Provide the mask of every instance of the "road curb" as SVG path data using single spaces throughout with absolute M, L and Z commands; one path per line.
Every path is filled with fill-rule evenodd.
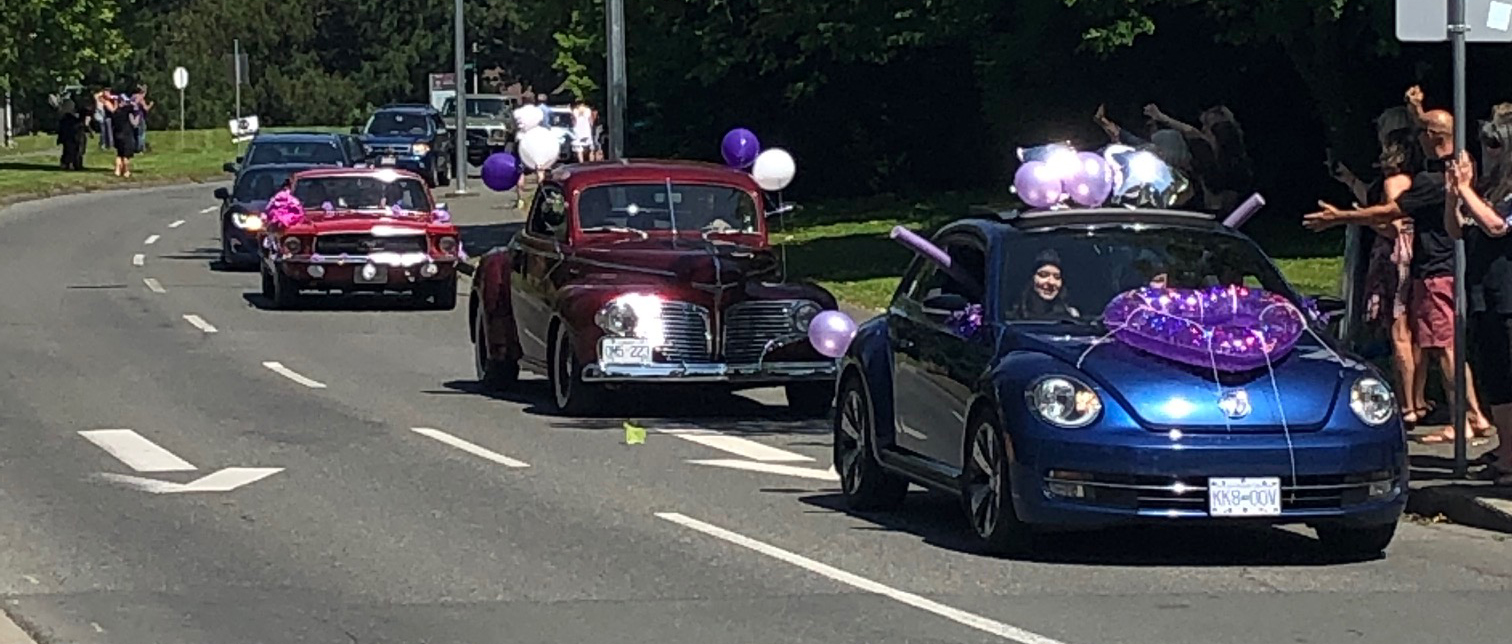
M 1442 516 L 1453 523 L 1488 530 L 1512 534 L 1512 501 L 1485 495 L 1481 493 L 1486 486 L 1446 485 L 1425 486 L 1411 490 L 1408 497 L 1407 512 L 1425 517 Z
M 186 187 L 223 182 L 230 179 L 208 175 L 201 177 L 192 177 L 180 176 L 164 178 L 134 178 L 120 184 L 106 184 L 91 186 L 82 186 L 77 189 L 65 189 L 41 193 L 26 193 L 0 196 L 0 210 L 19 204 L 77 195 L 117 192 L 156 188 Z

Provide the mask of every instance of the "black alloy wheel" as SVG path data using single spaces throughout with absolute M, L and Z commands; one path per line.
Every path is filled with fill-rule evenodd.
M 848 507 L 854 510 L 889 510 L 897 507 L 904 501 L 909 485 L 907 480 L 886 470 L 876 458 L 871 446 L 874 437 L 872 412 L 869 400 L 858 377 L 847 376 L 840 389 L 838 409 L 833 421 L 833 465 L 841 480 L 842 493 Z
M 1006 436 L 991 418 L 982 418 L 977 421 L 970 442 L 968 457 L 963 473 L 962 504 L 972 528 L 986 550 L 994 554 L 1012 554 L 1025 552 L 1033 546 L 1033 532 L 1030 526 L 1019 520 L 1012 501 L 1010 471 L 1005 445 Z

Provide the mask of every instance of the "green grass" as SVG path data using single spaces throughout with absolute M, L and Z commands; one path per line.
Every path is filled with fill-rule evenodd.
M 210 180 L 228 177 L 222 170 L 222 164 L 234 160 L 242 146 L 233 143 L 227 130 L 190 130 L 181 134 L 176 130 L 148 131 L 150 150 L 133 158 L 131 179 L 116 178 L 113 173 L 114 152 L 98 148 L 98 137 L 91 138 L 85 152 L 85 169 L 81 171 L 65 171 L 58 168 L 61 150 L 52 135 L 30 135 L 17 138 L 17 147 L 0 150 L 0 202 L 112 188 Z M 344 128 L 314 127 L 270 128 L 268 130 L 305 130 L 336 131 Z
M 965 213 L 970 205 L 997 202 L 991 195 L 953 193 L 920 200 L 904 200 L 884 195 L 869 199 L 824 202 L 808 207 L 787 219 L 787 228 L 773 231 L 773 240 L 786 248 L 789 275 L 794 278 L 815 280 L 847 304 L 872 310 L 885 308 L 912 254 L 887 236 L 893 226 L 901 224 L 924 235 Z M 1309 295 L 1338 295 L 1342 257 L 1276 257 L 1276 262 L 1288 280 L 1302 292 Z M 1317 254 L 1298 252 L 1300 256 Z

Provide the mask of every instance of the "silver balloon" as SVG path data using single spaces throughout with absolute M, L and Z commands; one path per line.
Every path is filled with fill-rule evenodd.
M 1105 156 L 1110 157 L 1116 167 L 1121 180 L 1115 190 L 1113 202 L 1132 207 L 1171 208 L 1183 204 L 1192 197 L 1193 187 L 1187 178 L 1164 162 L 1151 151 L 1123 150 L 1105 150 Z
M 1068 142 L 1058 142 L 1027 148 L 1017 148 L 1017 156 L 1021 162 L 1037 161 L 1042 162 L 1048 162 L 1054 154 L 1068 152 L 1073 154 L 1077 151 Z

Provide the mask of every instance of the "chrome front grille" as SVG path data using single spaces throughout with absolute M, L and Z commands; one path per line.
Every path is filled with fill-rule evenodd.
M 377 155 L 402 155 L 409 154 L 412 149 L 411 144 L 368 144 L 367 147 L 370 154 Z
M 426 251 L 426 241 L 424 236 L 418 235 L 413 236 L 381 237 L 365 234 L 324 234 L 316 237 L 313 252 L 325 255 L 364 255 L 381 252 L 409 253 Z
M 710 330 L 710 317 L 707 308 L 687 303 L 670 301 L 662 304 L 662 315 L 665 343 L 656 357 L 658 362 L 679 363 L 711 363 L 712 345 Z
M 1118 475 L 1100 473 L 1052 471 L 1045 478 L 1046 492 L 1059 500 L 1143 512 L 1167 512 L 1205 514 L 1209 508 L 1206 479 Z M 1371 501 L 1369 491 L 1372 485 L 1390 483 L 1398 478 L 1398 471 L 1379 471 L 1359 474 L 1282 476 L 1281 505 L 1283 513 L 1295 511 L 1344 509 Z M 1078 487 L 1080 496 L 1074 497 L 1065 496 L 1061 491 Z
M 724 340 L 723 353 L 727 362 L 733 364 L 752 364 L 760 361 L 769 341 L 795 339 L 801 335 L 794 329 L 791 310 L 797 302 L 782 300 L 778 301 L 749 301 L 732 306 L 725 313 L 723 336 Z

